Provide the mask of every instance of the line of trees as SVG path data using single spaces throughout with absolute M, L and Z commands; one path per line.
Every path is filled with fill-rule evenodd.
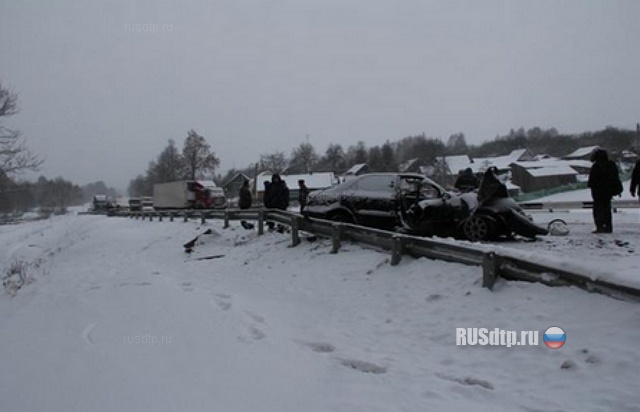
M 17 183 L 10 179 L 4 180 L 0 179 L 0 213 L 22 212 L 38 208 L 60 213 L 66 211 L 68 207 L 83 205 L 92 201 L 94 195 L 103 194 L 114 198 L 119 195 L 114 188 L 106 186 L 104 182 L 100 181 L 81 186 L 60 177 L 49 179 L 41 175 L 36 182 L 21 182 Z
M 421 165 L 432 165 L 437 157 L 465 154 L 474 158 L 500 156 L 508 154 L 515 149 L 530 148 L 534 153 L 561 156 L 569 153 L 581 147 L 598 145 L 607 149 L 615 155 L 635 147 L 638 137 L 637 131 L 608 127 L 602 130 L 574 135 L 568 134 L 561 134 L 554 128 L 545 129 L 534 127 L 527 130 L 523 128 L 509 130 L 508 134 L 496 136 L 493 140 L 477 145 L 468 145 L 464 133 L 451 134 L 445 143 L 441 138 L 428 137 L 424 134 L 406 137 L 394 142 L 387 141 L 382 145 L 369 147 L 361 140 L 345 149 L 340 143 L 331 143 L 323 154 L 319 154 L 311 143 L 306 142 L 293 149 L 288 158 L 283 151 L 261 155 L 257 171 L 269 170 L 273 172 L 302 173 L 328 171 L 340 174 L 355 164 L 366 163 L 371 171 L 397 171 L 400 164 L 418 158 Z M 233 169 L 218 180 L 225 182 L 239 172 L 252 176 L 255 170 L 253 166 L 242 169 Z

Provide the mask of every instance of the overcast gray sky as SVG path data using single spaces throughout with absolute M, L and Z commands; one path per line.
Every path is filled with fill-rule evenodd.
M 221 172 L 258 160 L 261 153 L 289 152 L 308 137 L 320 153 L 333 141 L 347 146 L 362 140 L 370 146 L 420 133 L 446 140 L 453 133 L 464 132 L 468 143 L 480 143 L 517 127 L 555 127 L 562 133 L 576 133 L 610 126 L 633 129 L 640 118 L 640 1 L 588 0 L 516 1 L 484 1 L 280 0 L 106 1 L 70 0 L 34 1 L 0 0 L 0 81 L 19 95 L 20 113 L 11 119 L 10 125 L 23 131 L 32 150 L 47 158 L 42 173 L 50 177 L 61 176 L 82 184 L 99 180 L 122 189 L 154 159 L 172 137 L 180 146 L 191 127 L 205 137 L 222 160 Z

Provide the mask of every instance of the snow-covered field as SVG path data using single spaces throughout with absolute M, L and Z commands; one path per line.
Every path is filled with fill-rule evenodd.
M 29 283 L 14 295 L 0 294 L 0 410 L 24 411 L 404 411 L 640 411 L 640 320 L 640 303 L 622 301 L 572 288 L 551 288 L 536 284 L 500 281 L 492 292 L 482 288 L 480 268 L 406 257 L 393 268 L 386 253 L 347 243 L 336 256 L 330 253 L 330 241 L 320 239 L 291 248 L 288 234 L 268 233 L 260 237 L 236 223 L 224 230 L 219 222 L 153 222 L 98 216 L 66 216 L 0 228 L 0 268 L 3 274 L 16 262 L 25 262 Z M 507 250 L 623 278 L 632 283 L 640 265 L 640 216 L 636 208 L 614 215 L 614 235 L 591 235 L 590 210 L 561 213 L 573 232 L 567 237 L 548 237 L 532 243 L 520 242 L 481 246 Z M 539 346 L 456 346 L 457 327 L 478 327 L 540 331 Z M 552 325 L 564 328 L 568 342 L 554 351 L 542 343 L 542 332 Z M 202 236 L 192 255 L 186 255 L 181 245 L 210 227 L 214 234 Z M 542 223 L 559 215 L 538 212 L 533 216 Z

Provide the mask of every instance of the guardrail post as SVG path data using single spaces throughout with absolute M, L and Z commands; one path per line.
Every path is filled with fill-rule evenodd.
M 338 253 L 339 250 L 341 246 L 342 229 L 342 225 L 339 223 L 335 223 L 332 227 L 332 248 L 331 253 L 334 253 L 332 254 Z
M 205 212 L 201 212 L 201 224 L 205 224 L 206 222 L 206 216 Z
M 298 223 L 296 216 L 292 216 L 291 219 L 291 224 L 290 222 L 292 237 L 292 242 L 291 246 L 294 247 L 300 244 L 299 230 Z
M 159 222 L 162 222 L 163 220 L 163 214 L 161 211 L 158 216 L 159 216 Z
M 482 286 L 492 290 L 497 278 L 500 274 L 500 258 L 493 251 L 488 253 L 484 254 L 482 263 L 483 277 L 483 282 Z
M 185 223 L 188 222 L 188 211 L 185 210 L 183 213 L 183 218 Z
M 174 220 L 174 212 L 170 212 L 169 215 L 170 222 L 173 222 Z
M 402 239 L 400 236 L 394 236 L 392 237 L 392 241 L 391 254 L 392 252 L 391 261 L 391 266 L 395 266 L 399 264 L 401 260 L 403 250 Z
M 224 212 L 224 224 L 223 228 L 225 229 L 229 227 L 229 213 L 226 209 Z
M 264 233 L 264 211 L 262 210 L 260 210 L 258 214 L 258 235 L 263 235 Z

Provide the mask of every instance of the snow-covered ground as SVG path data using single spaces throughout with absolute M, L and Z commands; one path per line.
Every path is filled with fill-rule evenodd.
M 0 228 L 0 268 L 3 274 L 16 262 L 25 262 L 29 283 L 14 296 L 0 295 L 0 366 L 0 410 L 23 411 L 368 411 L 639 411 L 640 351 L 640 303 L 618 300 L 572 288 L 551 288 L 536 284 L 500 281 L 492 292 L 482 288 L 480 268 L 406 257 L 393 268 L 386 253 L 348 243 L 334 256 L 328 240 L 306 241 L 292 249 L 288 234 L 268 233 L 260 237 L 236 223 L 224 230 L 219 222 L 153 222 L 98 216 L 68 216 Z M 563 213 L 573 233 L 566 237 L 548 237 L 535 242 L 482 245 L 563 262 L 597 272 L 621 272 L 628 281 L 639 271 L 640 219 L 636 209 L 615 215 L 614 235 L 591 235 L 590 211 Z M 539 346 L 456 346 L 457 327 L 480 327 L 540 331 Z M 566 331 L 567 342 L 561 349 L 548 349 L 542 342 L 542 332 L 553 325 Z M 210 227 L 214 234 L 202 236 L 192 255 L 186 255 L 181 245 Z M 559 214 L 535 214 L 536 220 L 545 221 Z M 614 241 L 628 242 L 628 246 L 617 246 Z

